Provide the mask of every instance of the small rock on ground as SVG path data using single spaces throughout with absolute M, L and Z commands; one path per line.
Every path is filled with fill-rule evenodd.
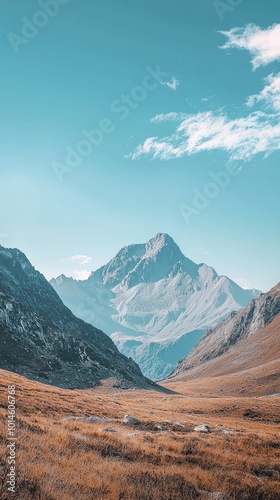
M 167 431 L 168 429 L 166 426 L 162 425 L 155 425 L 154 428 L 155 430 L 162 431 Z
M 80 421 L 88 423 L 104 422 L 108 422 L 112 420 L 112 419 L 104 417 L 90 416 L 92 417 L 68 417 L 61 419 L 64 421 Z
M 140 424 L 140 421 L 137 419 L 131 416 L 127 415 L 125 415 L 123 419 L 123 423 L 130 425 L 135 425 Z
M 101 432 L 116 433 L 117 431 L 111 428 L 103 428 L 99 429 Z
M 194 428 L 194 431 L 203 433 L 207 433 L 211 431 L 211 429 L 208 425 L 204 424 L 197 426 Z
M 223 429 L 225 428 L 221 429 L 221 431 L 223 434 L 230 435 L 235 435 L 235 432 L 233 430 Z

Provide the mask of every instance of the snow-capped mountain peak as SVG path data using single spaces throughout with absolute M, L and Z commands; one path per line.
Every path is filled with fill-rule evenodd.
M 63 274 L 62 274 L 57 277 L 58 278 L 53 278 L 50 280 L 50 284 L 53 285 L 59 285 L 66 281 L 71 280 L 75 281 L 74 280 L 74 279 L 70 277 L 68 278 Z
M 133 287 L 141 283 L 155 283 L 172 274 L 173 276 L 179 272 L 185 272 L 193 277 L 198 275 L 198 266 L 190 260 L 185 257 L 178 246 L 170 236 L 166 234 L 159 233 L 145 244 L 131 245 L 123 248 L 118 253 L 108 264 L 95 273 L 92 273 L 92 278 L 96 279 L 97 276 L 101 277 L 103 284 L 108 285 L 113 288 L 119 285 L 128 289 Z
M 181 256 L 182 256 L 182 254 L 178 246 L 175 242 L 168 234 L 164 233 L 158 233 L 155 237 L 151 238 L 145 245 L 146 249 L 146 257 L 151 256 L 149 257 L 155 256 L 161 252 L 164 249 L 170 252 L 176 253 Z
M 130 245 L 121 249 L 109 263 L 93 273 L 86 281 L 64 280 L 60 283 L 51 282 L 64 302 L 76 315 L 98 327 L 110 335 L 122 352 L 136 360 L 148 376 L 155 379 L 164 378 L 173 368 L 177 360 L 189 351 L 207 328 L 213 327 L 230 313 L 247 305 L 255 295 L 254 291 L 244 290 L 225 276 L 219 276 L 213 268 L 205 264 L 197 264 L 187 258 L 169 235 L 160 233 L 145 244 Z

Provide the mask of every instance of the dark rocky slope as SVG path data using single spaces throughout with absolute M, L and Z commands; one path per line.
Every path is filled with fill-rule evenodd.
M 137 364 L 120 353 L 110 338 L 101 331 L 75 317 L 72 313 L 63 303 L 47 280 L 32 266 L 24 254 L 16 249 L 7 249 L 0 246 L 0 368 L 18 373 L 27 377 L 53 385 L 68 388 L 85 388 L 94 386 L 104 379 L 114 378 L 117 385 L 124 388 L 133 387 L 161 389 L 155 384 L 143 376 Z

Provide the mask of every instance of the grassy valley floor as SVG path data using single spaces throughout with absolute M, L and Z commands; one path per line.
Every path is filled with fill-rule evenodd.
M 280 398 L 226 397 L 196 397 L 194 389 L 191 394 L 167 394 L 138 390 L 120 391 L 114 388 L 112 380 L 97 389 L 81 391 L 65 390 L 33 382 L 11 373 L 0 370 L 0 415 L 1 419 L 0 436 L 0 499 L 5 500 L 12 498 L 20 500 L 147 500 L 230 499 L 279 500 L 280 482 L 280 448 L 279 435 L 280 413 Z M 12 496 L 7 490 L 7 389 L 9 385 L 16 385 L 17 437 L 16 464 L 17 481 L 16 494 Z M 125 413 L 141 421 L 138 425 L 127 425 L 122 422 Z M 194 426 L 206 423 L 212 430 L 208 433 L 194 432 Z M 103 417 L 104 421 L 91 422 L 84 420 L 88 417 Z

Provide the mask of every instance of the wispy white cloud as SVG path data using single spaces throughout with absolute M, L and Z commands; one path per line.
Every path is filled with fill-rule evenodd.
M 89 271 L 85 270 L 77 270 L 73 272 L 72 277 L 75 279 L 80 280 L 84 280 L 88 279 L 91 273 Z
M 163 137 L 151 136 L 139 145 L 129 157 L 133 159 L 137 159 L 143 156 L 165 160 L 195 154 L 199 152 L 217 150 L 227 152 L 231 160 L 248 160 L 261 152 L 265 157 L 280 149 L 280 73 L 271 74 L 266 78 L 263 89 L 257 94 L 249 96 L 246 102 L 247 106 L 251 109 L 240 116 L 233 116 L 224 109 L 219 109 L 191 114 L 173 112 L 166 114 L 159 114 L 151 119 L 151 123 L 158 124 L 165 122 L 173 123 L 174 130 L 170 135 Z M 280 59 L 280 23 L 263 30 L 255 25 L 248 25 L 242 28 L 236 28 L 222 33 L 227 36 L 228 40 L 222 49 L 235 48 L 248 50 L 252 56 L 252 62 L 254 69 L 261 65 Z M 258 103 L 258 108 L 254 108 Z
M 249 51 L 252 57 L 252 63 L 254 70 L 261 66 L 264 66 L 272 62 L 280 59 L 280 24 L 275 24 L 263 30 L 258 26 L 254 24 L 250 24 L 243 27 L 235 27 L 228 31 L 221 31 L 220 33 L 224 35 L 228 38 L 227 42 L 220 48 L 225 49 L 229 49 L 233 48 L 247 50 Z
M 242 288 L 245 289 L 253 289 L 254 287 L 252 283 L 248 280 L 244 278 L 237 278 L 233 280 Z
M 232 119 L 219 111 L 214 112 L 213 111 L 199 113 L 194 115 L 186 115 L 180 122 L 173 134 L 164 138 L 150 137 L 137 147 L 135 151 L 129 157 L 133 159 L 137 159 L 144 155 L 164 160 L 181 157 L 185 155 L 191 155 L 202 151 L 223 150 L 229 153 L 230 159 L 241 160 L 247 160 L 259 153 L 265 154 L 266 156 L 275 151 L 280 149 L 280 132 L 279 115 L 269 114 L 259 111 L 250 113 L 247 117 Z
M 92 258 L 86 255 L 73 255 L 75 256 L 71 256 L 71 260 L 74 261 L 80 261 L 80 265 L 84 265 L 90 263 L 92 260 Z
M 159 159 L 166 160 L 194 154 L 203 151 L 218 150 L 227 152 L 230 159 L 239 160 L 248 160 L 261 152 L 265 157 L 276 151 L 280 150 L 280 73 L 269 75 L 264 81 L 264 87 L 259 93 L 248 97 L 246 104 L 251 109 L 238 118 L 228 114 L 225 109 L 220 109 L 190 114 L 175 112 L 157 115 L 151 119 L 151 124 L 159 124 L 163 122 L 172 122 L 175 130 L 169 135 L 161 138 L 156 136 L 150 137 L 137 147 L 128 157 L 133 159 L 137 159 L 143 156 L 148 156 L 153 159 Z M 271 39 L 274 41 L 274 31 Z M 258 108 L 254 108 L 258 103 Z
M 248 98 L 247 103 L 248 106 L 251 107 L 258 103 L 263 103 L 266 109 L 270 109 L 276 112 L 280 113 L 280 73 L 275 75 L 271 74 L 265 79 L 266 85 L 259 94 L 253 95 Z
M 171 80 L 172 81 L 163 81 L 161 83 L 160 81 L 161 85 L 166 86 L 175 91 L 178 87 L 180 85 L 180 81 L 178 80 L 173 76 Z
M 209 97 L 205 97 L 201 99 L 201 102 L 207 102 L 211 101 L 215 96 L 216 98 L 216 94 L 213 95 Z
M 186 114 L 185 113 L 173 112 L 169 112 L 171 113 L 163 114 L 159 114 L 154 117 L 150 120 L 150 123 L 158 123 L 168 121 L 180 121 L 180 120 L 185 118 Z

